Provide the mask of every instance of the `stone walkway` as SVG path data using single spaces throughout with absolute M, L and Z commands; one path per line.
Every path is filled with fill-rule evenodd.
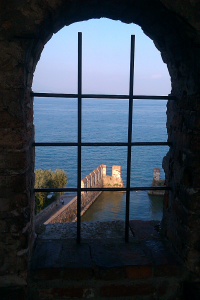
M 49 218 L 53 216 L 56 212 L 60 211 L 63 207 L 64 206 L 68 204 L 76 195 L 76 193 L 68 193 L 70 194 L 62 195 L 61 197 L 64 201 L 64 205 L 60 204 L 60 203 L 54 208 L 50 211 L 43 217 L 40 218 L 39 224 L 43 224 L 48 221 Z

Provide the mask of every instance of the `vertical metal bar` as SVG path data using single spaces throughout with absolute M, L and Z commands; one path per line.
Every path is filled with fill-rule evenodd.
M 125 231 L 125 242 L 129 242 L 129 220 L 130 200 L 130 186 L 131 166 L 131 151 L 132 131 L 132 121 L 133 101 L 133 90 L 134 70 L 134 56 L 135 40 L 135 36 L 131 34 L 131 44 L 130 63 L 130 73 L 129 92 L 129 109 L 128 128 L 128 138 L 127 157 L 127 178 L 126 189 L 127 187 L 126 196 L 126 202 Z
M 82 112 L 82 33 L 78 31 L 78 157 L 77 176 L 77 243 L 80 243 L 81 237 L 81 142 Z

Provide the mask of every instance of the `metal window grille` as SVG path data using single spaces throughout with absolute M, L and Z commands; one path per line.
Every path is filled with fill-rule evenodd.
M 175 97 L 171 96 L 157 96 L 137 95 L 133 95 L 134 69 L 134 58 L 135 40 L 135 36 L 131 35 L 130 67 L 129 95 L 117 95 L 95 94 L 82 94 L 82 33 L 78 32 L 78 93 L 76 94 L 43 93 L 39 93 L 31 92 L 31 96 L 36 97 L 72 98 L 78 99 L 78 142 L 74 143 L 64 142 L 33 142 L 33 147 L 62 146 L 77 146 L 78 150 L 77 167 L 77 188 L 62 188 L 34 189 L 34 192 L 56 192 L 77 191 L 77 243 L 80 243 L 81 239 L 81 191 L 126 191 L 126 201 L 125 224 L 125 242 L 129 242 L 129 225 L 130 195 L 130 191 L 143 190 L 170 190 L 170 187 L 144 187 L 132 186 L 130 185 L 131 163 L 131 150 L 133 146 L 171 146 L 171 142 L 132 142 L 132 135 L 133 103 L 133 99 L 148 100 L 175 100 Z M 81 132 L 82 126 L 82 98 L 103 99 L 129 99 L 128 130 L 128 142 L 89 142 L 91 143 L 82 142 Z M 127 146 L 127 174 L 126 187 L 122 188 L 117 187 L 105 188 L 101 187 L 85 188 L 81 188 L 81 173 L 82 147 L 86 146 Z

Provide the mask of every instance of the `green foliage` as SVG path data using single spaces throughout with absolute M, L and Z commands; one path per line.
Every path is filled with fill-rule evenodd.
M 39 169 L 35 171 L 35 188 L 64 188 L 67 184 L 67 180 L 68 178 L 64 170 L 60 169 L 58 169 L 54 170 L 56 171 Z M 36 202 L 35 212 L 36 214 L 41 211 L 41 210 L 59 197 L 61 193 L 55 193 L 53 197 L 49 200 L 47 197 L 49 193 L 43 192 L 39 192 L 35 193 L 35 204 Z
M 121 187 L 123 185 L 116 183 L 112 186 L 117 187 Z

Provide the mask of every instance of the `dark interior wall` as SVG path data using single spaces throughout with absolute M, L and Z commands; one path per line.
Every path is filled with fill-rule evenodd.
M 33 115 L 33 100 L 30 96 L 33 74 L 44 45 L 51 37 L 55 33 L 63 27 L 77 21 L 103 17 L 119 20 L 126 23 L 134 22 L 140 25 L 144 31 L 154 42 L 156 47 L 160 50 L 163 60 L 167 64 L 172 83 L 172 94 L 176 96 L 178 100 L 168 103 L 167 122 L 167 127 L 169 139 L 173 144 L 163 163 L 166 174 L 167 184 L 171 186 L 172 190 L 169 195 L 165 197 L 165 206 L 162 226 L 164 235 L 170 240 L 177 251 L 184 259 L 192 272 L 200 273 L 200 204 L 199 187 L 200 177 L 199 140 L 200 134 L 199 130 L 200 92 L 199 76 L 200 52 L 200 9 L 198 1 L 186 1 L 178 0 L 174 1 L 160 0 L 75 0 L 31 0 L 7 1 L 1 0 L 0 5 L 0 169 L 0 226 L 2 233 L 0 248 L 0 271 L 1 281 L 11 285 L 15 283 L 23 285 L 26 281 L 28 259 L 34 239 L 34 197 L 33 193 L 34 179 L 34 151 L 32 144 L 34 138 Z

